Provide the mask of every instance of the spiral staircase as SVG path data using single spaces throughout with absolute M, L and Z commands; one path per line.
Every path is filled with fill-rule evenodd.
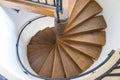
M 28 54 L 27 54 L 29 62 L 32 68 L 35 72 L 41 76 L 48 78 L 68 78 L 76 76 L 88 69 L 94 62 L 94 61 L 98 59 L 102 49 L 102 46 L 106 45 L 105 44 L 105 31 L 101 31 L 106 28 L 106 24 L 104 19 L 103 16 L 95 16 L 102 11 L 102 9 L 98 3 L 94 1 L 86 0 L 77 0 L 72 11 L 70 18 L 69 17 L 68 22 L 65 26 L 65 28 L 56 35 L 57 33 L 55 32 L 59 29 L 55 29 L 55 27 L 51 28 L 47 28 L 38 32 L 35 36 L 33 36 L 30 42 L 27 47 Z M 80 2 L 81 4 L 82 5 L 78 6 Z M 62 24 L 62 22 L 61 22 L 57 25 Z M 61 26 L 62 25 L 58 26 L 61 27 Z
M 30 65 L 33 70 L 36 73 L 40 76 L 46 78 L 54 78 L 52 79 L 60 78 L 65 79 L 74 77 L 79 75 L 84 72 L 92 66 L 92 65 L 99 57 L 101 53 L 102 49 L 106 42 L 106 32 L 103 30 L 106 29 L 107 25 L 103 16 L 98 14 L 102 12 L 102 8 L 96 1 L 92 0 L 77 0 L 73 1 L 70 1 L 74 3 L 70 7 L 69 14 L 70 12 L 70 17 L 65 20 L 58 22 L 59 18 L 57 21 L 55 18 L 55 26 L 53 27 L 47 27 L 46 25 L 46 28 L 37 32 L 31 39 L 28 45 L 27 46 L 27 57 Z M 26 2 L 26 4 L 23 4 L 22 1 L 15 1 L 15 3 L 12 3 L 13 0 L 7 0 L 9 4 L 14 4 L 18 5 L 19 3 L 19 7 L 17 6 L 6 5 L 1 5 L 6 6 L 20 10 L 24 10 L 21 6 L 25 6 L 28 8 L 24 8 L 25 11 L 28 11 L 36 13 L 43 14 L 47 16 L 54 17 L 54 9 L 56 8 L 51 7 L 49 8 L 45 6 L 38 5 Z M 57 19 L 61 16 L 57 15 Z M 30 8 L 29 6 L 33 5 Z M 7 3 L 5 2 L 3 1 L 3 3 Z M 90 79 L 85 79 L 88 80 Z

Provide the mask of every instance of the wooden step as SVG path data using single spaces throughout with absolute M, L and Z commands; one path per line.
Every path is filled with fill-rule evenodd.
M 49 41 L 51 44 L 55 44 L 56 40 L 56 37 L 55 28 L 53 27 L 47 30 L 46 31 L 46 36 L 48 37 Z
M 46 78 L 51 78 L 52 76 L 52 72 L 54 59 L 55 49 L 53 49 L 50 53 L 46 60 L 42 66 L 39 72 L 39 75 Z
M 60 52 L 59 54 L 58 49 L 56 45 L 55 52 L 54 61 L 52 74 L 52 78 L 65 78 L 66 77 L 65 74 L 63 66 L 62 61 L 60 57 Z
M 31 37 L 33 38 L 31 39 L 29 44 L 35 45 L 40 44 L 47 44 L 45 45 L 50 44 L 46 38 L 47 38 L 45 34 L 43 33 L 45 32 L 40 31 L 36 33 L 35 36 Z
M 29 63 L 30 63 L 30 66 L 37 58 L 38 60 L 39 56 L 40 56 L 42 55 L 38 52 L 40 51 L 32 52 L 34 53 L 29 53 L 29 51 L 27 52 L 28 54 L 27 55 Z
M 66 35 L 70 35 L 80 33 L 84 33 L 88 32 L 95 31 L 99 30 L 104 29 L 107 27 L 106 23 L 103 17 L 104 16 L 98 16 L 94 17 L 81 24 L 77 26 L 76 26 L 65 34 Z
M 55 43 L 55 42 L 53 42 L 53 41 L 55 41 L 56 38 L 55 33 L 49 31 L 53 31 L 53 29 L 48 27 L 41 31 L 40 31 L 38 33 L 36 33 L 36 35 L 32 37 L 32 38 L 29 44 L 46 44 L 46 45 L 53 45 L 53 43 Z M 51 38 L 52 40 L 50 40 L 51 35 L 53 37 Z M 49 35 L 48 35 L 49 34 Z M 52 41 L 52 42 L 51 42 Z
M 78 65 L 82 72 L 83 72 L 87 69 L 93 64 L 93 60 L 89 57 L 78 51 L 73 48 L 68 46 L 61 42 L 60 44 L 61 48 L 63 48 L 68 55 L 72 58 L 74 62 Z
M 101 12 L 102 10 L 101 6 L 95 1 L 91 1 L 84 9 L 83 11 L 82 9 L 82 11 L 76 18 L 73 22 L 67 25 L 64 31 L 64 33 L 68 31 L 78 25 L 84 22 L 90 18 Z
M 42 5 L 43 4 L 38 4 L 30 2 L 23 0 L 0 0 L 0 6 L 3 6 L 11 8 L 20 10 L 30 12 L 44 15 L 52 17 L 54 17 L 54 12 L 55 8 L 53 7 Z
M 38 59 L 39 57 L 39 55 L 43 54 L 41 52 L 45 53 L 43 52 L 47 53 L 48 52 L 53 48 L 51 46 L 47 45 L 28 45 L 27 48 L 27 52 L 28 54 L 27 55 L 30 62 L 30 64 L 32 64 L 34 60 Z
M 63 43 L 64 44 L 78 51 L 79 51 L 84 54 L 96 60 L 99 58 L 102 48 L 102 47 L 89 44 L 83 43 L 77 43 L 72 41 L 68 41 L 66 42 L 62 41 Z
M 73 9 L 72 7 L 72 12 L 70 16 L 68 24 L 72 22 L 74 19 L 75 21 L 75 19 L 80 13 L 84 8 L 90 1 L 91 0 L 76 0 L 74 7 Z M 73 4 L 72 2 L 70 5 L 70 7 L 72 3 Z M 73 1 L 75 0 L 71 0 Z
M 64 69 L 66 76 L 66 78 L 68 78 L 76 76 L 80 74 L 81 72 L 81 70 L 79 68 L 67 54 L 64 49 L 60 46 L 58 45 L 59 52 L 61 57 Z
M 101 46 L 105 45 L 106 40 L 106 36 L 105 31 L 101 31 L 97 32 L 92 32 L 84 34 L 77 34 L 70 36 L 65 37 L 61 37 L 62 40 L 67 41 L 74 41 L 79 43 L 83 42 L 81 43 L 86 43 L 96 45 Z
M 51 35 L 49 37 L 48 34 L 51 34 L 47 32 L 51 31 L 49 27 L 48 27 L 43 30 L 42 31 L 43 36 L 46 41 L 50 43 L 51 43 L 51 40 L 49 39 Z M 40 36 L 39 34 L 38 38 Z
M 69 13 L 69 17 L 72 13 L 72 11 L 74 7 L 77 0 L 69 0 L 68 3 Z
M 41 67 L 48 56 L 52 48 L 51 46 L 45 45 L 28 45 L 27 50 L 28 55 L 27 53 L 28 60 L 32 69 L 37 73 L 38 73 L 41 68 Z
M 42 29 L 42 34 L 44 39 L 48 41 L 46 42 L 49 42 L 49 44 L 55 44 L 56 40 L 56 36 L 55 29 L 54 27 L 50 28 L 49 27 L 45 28 L 43 31 Z M 40 35 L 39 34 L 35 37 L 39 37 Z M 36 40 L 36 42 L 37 42 L 37 41 Z

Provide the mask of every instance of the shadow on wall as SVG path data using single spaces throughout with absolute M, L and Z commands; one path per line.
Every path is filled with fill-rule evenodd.
M 16 40 L 17 38 L 15 26 L 14 24 L 10 19 L 3 9 L 0 7 L 0 74 L 1 74 L 6 77 L 9 78 L 7 77 L 11 78 L 8 80 L 16 80 L 12 78 L 15 78 L 13 77 L 8 76 L 11 75 L 9 74 L 16 76 L 17 78 L 17 74 L 16 73 L 20 72 L 19 69 L 20 71 L 16 58 Z

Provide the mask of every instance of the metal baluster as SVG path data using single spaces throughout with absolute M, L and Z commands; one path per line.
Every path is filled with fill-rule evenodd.
M 63 8 L 62 10 L 63 5 L 62 0 L 60 0 L 60 12 L 63 13 Z
M 48 4 L 48 2 L 49 1 L 45 0 L 45 4 Z
M 63 8 L 63 4 L 62 1 L 64 0 L 53 0 L 53 5 L 50 5 L 48 2 L 48 0 L 45 0 L 45 3 L 41 3 L 41 1 L 39 0 L 35 1 L 31 0 L 26 0 L 29 1 L 41 4 L 52 6 L 56 7 L 56 14 L 58 24 L 60 21 L 60 15 L 59 14 L 60 12 L 63 13 L 63 9 L 62 6 Z
M 57 0 L 53 0 L 54 5 L 53 3 L 54 7 L 56 4 L 55 5 L 56 1 Z
M 57 22 L 60 23 L 59 11 L 59 0 L 57 0 L 56 5 L 56 12 L 57 18 Z

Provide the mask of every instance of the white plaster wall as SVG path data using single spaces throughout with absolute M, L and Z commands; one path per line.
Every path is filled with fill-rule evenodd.
M 31 80 L 26 78 L 28 78 L 28 77 L 23 75 L 23 74 L 20 68 L 19 67 L 19 66 L 16 59 L 16 48 L 15 50 L 16 46 L 15 48 L 16 42 L 16 38 L 17 38 L 15 25 L 4 11 L 1 7 L 0 10 L 0 68 L 1 66 L 0 71 L 1 71 L 0 73 L 4 75 L 10 80 L 16 80 L 17 77 L 17 80 L 24 80 L 25 77 L 27 80 Z M 9 74 L 13 75 L 10 77 Z M 8 73 L 8 74 L 5 73 L 9 72 Z M 6 72 L 3 72 L 4 71 Z M 9 76 L 6 76 L 7 75 Z
M 1 8 L 0 6 L 0 74 L 1 74 L 6 77 L 10 80 L 34 80 L 34 78 L 31 78 L 31 77 L 24 74 L 21 69 L 17 61 L 16 54 L 16 46 L 17 36 L 20 29 L 23 24 L 30 19 L 40 15 L 35 14 L 31 13 L 21 12 L 19 14 L 14 11 L 11 9 L 5 8 Z

